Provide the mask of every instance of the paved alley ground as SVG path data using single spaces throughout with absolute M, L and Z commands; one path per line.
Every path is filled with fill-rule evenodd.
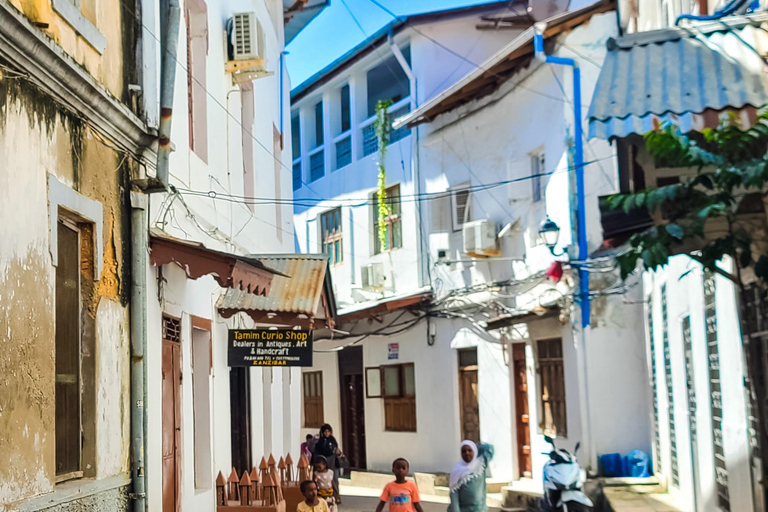
M 378 491 L 373 489 L 358 488 L 346 487 L 342 486 L 341 489 L 343 502 L 339 512 L 374 512 L 378 503 Z M 422 496 L 422 506 L 425 512 L 445 512 L 449 502 L 448 497 L 434 496 Z M 489 512 L 500 512 L 500 508 L 491 508 Z

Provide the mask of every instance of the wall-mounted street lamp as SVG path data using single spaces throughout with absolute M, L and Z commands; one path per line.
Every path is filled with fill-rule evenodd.
M 563 256 L 567 251 L 563 250 L 559 253 L 555 253 L 555 247 L 559 238 L 560 228 L 557 224 L 548 217 L 547 217 L 540 227 L 539 232 L 540 239 L 542 239 L 544 243 L 548 248 L 553 256 Z

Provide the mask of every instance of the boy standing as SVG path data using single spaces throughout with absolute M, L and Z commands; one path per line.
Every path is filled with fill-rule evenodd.
M 392 471 L 395 476 L 396 480 L 386 485 L 381 495 L 379 503 L 375 512 L 382 512 L 387 503 L 389 506 L 389 512 L 423 512 L 420 502 L 420 498 L 418 490 L 414 483 L 406 480 L 406 477 L 409 471 L 409 464 L 407 460 L 403 458 L 398 458 L 393 462 Z
M 329 508 L 325 499 L 318 498 L 316 482 L 309 480 L 301 482 L 300 489 L 305 499 L 305 500 L 297 505 L 297 512 L 329 512 Z

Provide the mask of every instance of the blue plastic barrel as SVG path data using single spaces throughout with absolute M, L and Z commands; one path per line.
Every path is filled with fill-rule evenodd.
M 599 460 L 602 476 L 609 477 L 621 477 L 625 476 L 624 471 L 622 457 L 619 453 L 613 453 L 611 454 L 607 454 L 601 455 Z
M 625 472 L 626 476 L 638 478 L 642 478 L 651 476 L 650 465 L 650 457 L 644 452 L 640 450 L 634 450 L 626 457 L 625 462 L 626 470 Z

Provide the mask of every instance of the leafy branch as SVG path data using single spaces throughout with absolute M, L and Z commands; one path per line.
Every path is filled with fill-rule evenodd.
M 376 119 L 374 123 L 374 127 L 379 150 L 377 196 L 378 212 L 378 236 L 383 249 L 386 244 L 387 234 L 386 219 L 390 213 L 389 205 L 386 200 L 386 176 L 385 159 L 389 141 L 392 123 L 388 109 L 392 104 L 392 100 L 379 100 L 376 106 Z
M 645 135 L 646 148 L 659 167 L 694 168 L 695 174 L 675 184 L 628 194 L 615 195 L 608 198 L 609 209 L 622 209 L 625 213 L 644 208 L 656 218 L 656 226 L 630 237 L 627 251 L 616 259 L 624 278 L 635 270 L 640 259 L 648 270 L 666 265 L 672 255 L 682 252 L 688 253 L 705 267 L 743 285 L 741 270 L 749 268 L 763 285 L 768 285 L 768 245 L 760 237 L 765 238 L 765 209 L 763 205 L 768 181 L 768 115 L 764 112 L 753 127 L 743 131 L 734 116 L 723 121 L 717 128 L 704 130 L 696 139 L 684 135 L 670 125 Z M 736 264 L 736 275 L 723 271 L 716 263 L 726 256 L 732 257 Z M 752 221 L 749 214 L 760 214 L 757 227 Z

